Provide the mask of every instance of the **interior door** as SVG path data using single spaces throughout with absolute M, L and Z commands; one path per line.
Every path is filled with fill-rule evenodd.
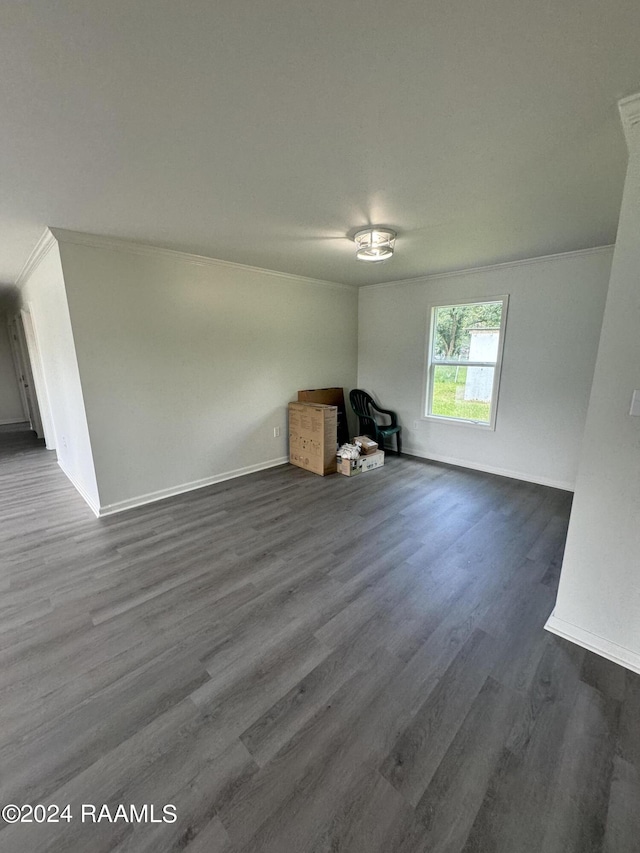
M 17 332 L 15 326 L 15 318 L 11 317 L 7 321 L 8 332 L 11 352 L 22 408 L 25 421 L 31 421 L 30 413 L 29 402 L 25 389 L 22 365 L 18 344 Z
M 41 440 L 45 438 L 44 429 L 37 396 L 35 382 L 30 358 L 22 315 L 18 313 L 10 325 L 10 338 L 18 373 L 18 377 L 31 428 Z

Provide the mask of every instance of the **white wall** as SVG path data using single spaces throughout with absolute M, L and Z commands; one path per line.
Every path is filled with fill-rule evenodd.
M 358 385 L 374 394 L 385 408 L 397 409 L 403 429 L 403 449 L 412 454 L 570 489 L 574 487 L 580 446 L 592 380 L 613 249 L 607 248 L 404 282 L 362 288 L 360 292 Z M 479 297 L 510 294 L 496 430 L 422 419 L 424 367 L 430 303 L 446 300 L 461 302 Z
M 81 386 L 58 247 L 50 239 L 37 262 L 21 283 L 20 298 L 21 307 L 30 313 L 36 335 L 46 387 L 47 401 L 40 400 L 41 408 L 48 402 L 58 461 L 61 467 L 92 508 L 97 512 L 99 499 Z
M 27 418 L 24 412 L 18 387 L 15 367 L 10 345 L 6 316 L 0 314 L 0 425 L 7 424 L 25 422 Z
M 107 512 L 287 460 L 287 406 L 299 389 L 337 385 L 348 390 L 355 385 L 357 358 L 357 292 L 354 288 L 282 275 L 166 251 L 107 241 L 56 231 L 60 248 L 102 507 Z M 280 437 L 274 439 L 273 428 L 280 427 Z
M 632 391 L 640 386 L 640 101 L 639 97 L 621 106 L 629 146 L 630 156 L 604 319 L 590 401 L 577 483 L 556 607 L 548 626 L 552 630 L 627 666 L 640 672 L 640 417 L 629 416 Z

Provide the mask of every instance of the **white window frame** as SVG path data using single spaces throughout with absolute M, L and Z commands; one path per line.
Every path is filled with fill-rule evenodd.
M 426 341 L 425 366 L 423 385 L 423 393 L 422 420 L 454 424 L 495 431 L 503 356 L 504 344 L 509 298 L 508 294 L 494 296 L 485 296 L 430 303 L 429 308 Z M 498 351 L 496 362 L 472 362 L 453 359 L 441 360 L 432 360 L 435 327 L 436 309 L 444 307 L 455 307 L 492 302 L 502 302 L 502 309 Z M 477 421 L 465 418 L 456 418 L 432 413 L 432 392 L 434 380 L 435 366 L 452 366 L 475 367 L 494 367 L 494 372 L 489 422 Z

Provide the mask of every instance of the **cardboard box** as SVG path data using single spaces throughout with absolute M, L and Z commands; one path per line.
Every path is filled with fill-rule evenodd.
M 355 460 L 338 457 L 337 460 L 337 472 L 347 476 L 353 476 L 362 472 L 361 461 L 361 457 Z
M 384 466 L 384 451 L 377 451 L 369 455 L 361 456 L 356 460 L 337 458 L 337 468 L 338 472 L 347 476 L 352 476 Z
M 353 443 L 359 442 L 362 445 L 361 452 L 362 455 L 367 455 L 373 453 L 377 451 L 379 447 L 378 443 L 366 436 L 357 436 L 353 439 Z
M 318 403 L 326 405 L 336 406 L 338 410 L 337 433 L 339 445 L 349 442 L 349 436 L 343 388 L 338 387 L 329 388 L 298 390 L 298 402 L 309 402 Z
M 362 470 L 366 471 L 381 467 L 384 465 L 385 455 L 384 451 L 378 450 L 371 454 L 360 457 L 360 461 Z
M 337 424 L 337 407 L 333 406 L 307 402 L 295 402 L 289 404 L 289 443 L 291 464 L 324 476 L 336 472 Z

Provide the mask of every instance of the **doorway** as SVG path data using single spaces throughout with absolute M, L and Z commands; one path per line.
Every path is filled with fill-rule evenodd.
M 47 391 L 32 317 L 29 311 L 22 309 L 9 321 L 9 335 L 21 397 L 32 429 L 39 439 L 44 439 L 47 449 L 54 450 L 56 445 L 48 405 Z

